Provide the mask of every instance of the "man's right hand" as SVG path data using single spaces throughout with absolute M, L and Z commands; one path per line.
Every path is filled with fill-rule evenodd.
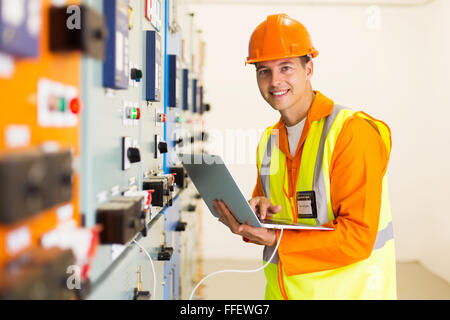
M 275 214 L 281 211 L 282 207 L 279 205 L 273 205 L 269 199 L 264 197 L 256 197 L 248 201 L 251 207 L 255 213 L 256 213 L 260 220 L 265 220 L 268 213 L 269 214 Z

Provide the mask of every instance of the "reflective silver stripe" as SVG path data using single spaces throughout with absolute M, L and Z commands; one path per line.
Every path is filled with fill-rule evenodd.
M 266 148 L 262 162 L 260 172 L 260 177 L 263 190 L 265 194 L 266 198 L 270 199 L 270 171 L 271 159 L 272 155 L 275 145 L 276 140 L 276 136 L 275 136 L 271 134 L 268 140 Z
M 270 258 L 272 256 L 273 252 L 275 249 L 275 247 L 271 247 L 265 246 L 263 253 L 263 261 L 267 262 Z M 276 264 L 278 264 L 279 256 L 278 252 L 277 252 L 271 262 L 271 263 Z
M 260 173 L 260 177 L 263 190 L 266 198 L 270 199 L 270 168 L 272 155 L 275 145 L 276 140 L 276 136 L 271 134 L 268 140 L 263 160 L 261 166 Z M 263 254 L 263 260 L 268 261 L 272 255 L 276 247 L 271 247 L 265 246 Z M 271 263 L 277 264 L 279 258 L 278 251 L 272 260 Z
M 313 182 L 313 190 L 315 191 L 317 210 L 317 217 L 316 221 L 317 225 L 321 225 L 329 222 L 328 211 L 328 202 L 327 197 L 324 177 L 323 172 L 323 159 L 324 151 L 326 140 L 333 124 L 338 115 L 340 111 L 345 109 L 343 106 L 335 105 L 333 110 L 331 114 L 325 118 L 323 128 L 316 160 Z
M 393 225 L 391 220 L 385 229 L 378 231 L 373 251 L 383 248 L 388 241 L 394 239 Z

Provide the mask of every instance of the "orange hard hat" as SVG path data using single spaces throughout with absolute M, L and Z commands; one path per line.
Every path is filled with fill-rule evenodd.
M 246 61 L 247 64 L 252 64 L 258 62 L 286 58 L 309 55 L 313 58 L 317 57 L 318 51 L 313 47 L 311 38 L 306 28 L 299 22 L 293 19 L 286 14 L 276 14 L 268 16 L 266 20 L 257 26 L 251 37 L 249 45 L 249 55 Z

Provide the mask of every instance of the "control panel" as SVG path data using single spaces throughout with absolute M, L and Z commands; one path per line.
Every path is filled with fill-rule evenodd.
M 195 189 L 176 154 L 184 152 L 195 153 L 203 151 L 203 112 L 209 110 L 203 99 L 203 43 L 187 4 L 164 0 L 0 0 L 0 104 L 14 108 L 0 108 L 0 255 L 0 299 L 182 299 L 193 287 L 194 280 L 202 276 L 199 253 L 200 212 Z M 153 279 L 152 264 L 155 272 L 156 284 Z
M 103 11 L 105 18 L 108 34 L 106 45 L 106 56 L 103 65 L 103 83 L 104 87 L 116 89 L 127 89 L 129 84 L 130 68 L 130 46 L 129 30 L 133 25 L 128 13 L 132 9 L 128 0 L 110 0 L 103 3 Z

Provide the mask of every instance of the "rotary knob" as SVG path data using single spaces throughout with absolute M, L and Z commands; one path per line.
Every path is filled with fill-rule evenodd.
M 137 81 L 135 82 L 140 82 L 143 76 L 143 74 L 142 70 L 136 69 L 137 68 L 132 68 L 130 71 L 130 73 L 131 79 Z
M 158 147 L 159 152 L 162 154 L 164 154 L 168 152 L 168 146 L 166 142 L 159 142 Z
M 127 152 L 127 156 L 131 164 L 132 163 L 137 163 L 141 161 L 141 159 L 140 150 L 137 148 L 129 148 Z

